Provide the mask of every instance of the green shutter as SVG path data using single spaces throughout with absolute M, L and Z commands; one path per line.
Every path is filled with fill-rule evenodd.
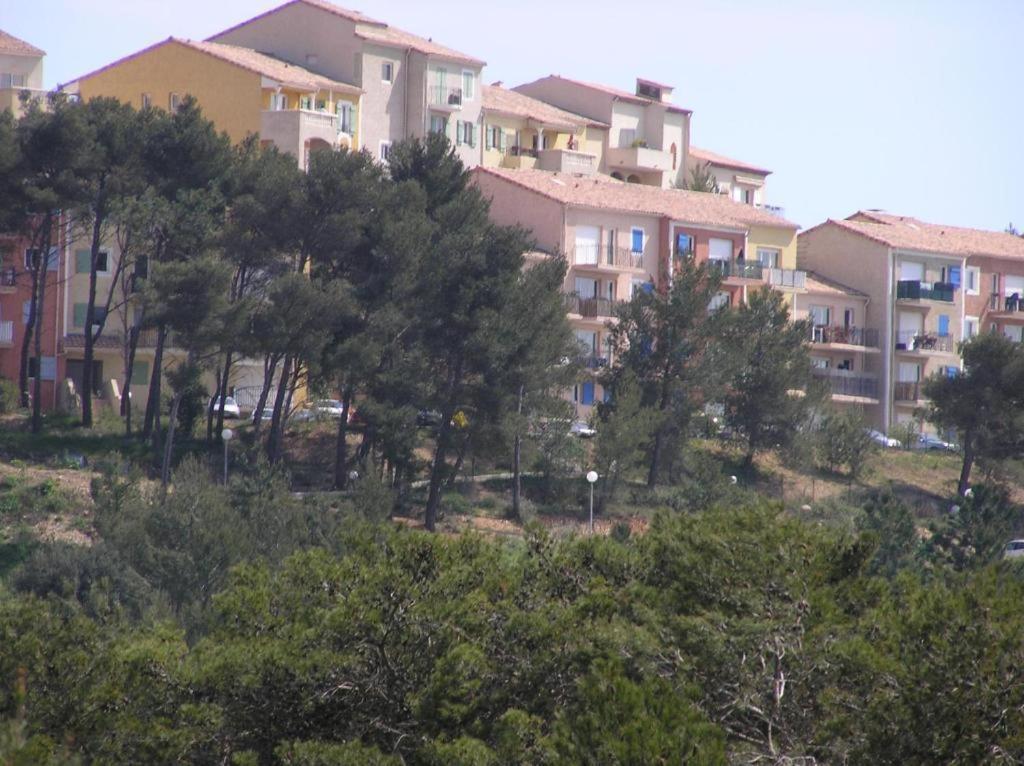
M 457 146 L 463 144 L 463 123 L 461 120 L 457 120 L 456 139 Z
M 131 381 L 131 385 L 148 385 L 150 378 L 150 367 L 148 361 L 135 361 L 132 368 Z
M 489 150 L 493 148 L 493 132 L 494 132 L 492 127 L 485 127 L 485 148 Z
M 75 254 L 76 274 L 89 274 L 91 270 L 91 250 L 77 250 Z
M 73 327 L 78 328 L 84 328 L 88 305 L 84 303 L 75 303 L 73 309 Z

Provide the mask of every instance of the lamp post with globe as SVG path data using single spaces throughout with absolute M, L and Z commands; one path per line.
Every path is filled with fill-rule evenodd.
M 586 478 L 590 486 L 589 519 L 589 530 L 592 535 L 594 532 L 594 485 L 599 478 L 596 471 L 591 470 L 591 471 L 587 473 Z

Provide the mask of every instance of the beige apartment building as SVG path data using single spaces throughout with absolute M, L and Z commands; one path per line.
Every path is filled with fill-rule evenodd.
M 697 166 L 704 166 L 716 181 L 720 192 L 738 202 L 749 204 L 784 217 L 784 210 L 779 206 L 767 204 L 766 184 L 767 177 L 773 171 L 691 145 L 687 157 L 687 181 Z
M 22 114 L 23 109 L 21 95 L 26 92 L 31 98 L 40 99 L 46 94 L 43 88 L 43 63 L 45 52 L 23 40 L 0 30 L 0 111 L 11 110 L 16 118 Z
M 363 92 L 358 119 L 359 146 L 385 162 L 393 143 L 409 137 L 424 137 L 430 130 L 447 134 L 461 159 L 469 168 L 479 163 L 483 138 L 480 131 L 483 95 L 481 76 L 485 62 L 424 38 L 322 0 L 293 0 L 211 37 L 210 41 L 253 49 L 340 82 L 351 83 Z
M 1009 234 L 926 223 L 917 219 L 874 211 L 860 211 L 844 220 L 829 220 L 798 235 L 798 265 L 849 286 L 868 296 L 862 327 L 869 332 L 877 331 L 879 339 L 879 406 L 867 410 L 874 424 L 884 431 L 899 423 L 915 422 L 924 401 L 921 383 L 932 373 L 954 374 L 961 366 L 957 344 L 984 329 L 1001 331 L 1018 340 L 1020 335 L 1014 328 L 1024 324 L 1014 295 L 1019 288 L 1024 295 L 1024 239 Z
M 637 78 L 635 92 L 631 93 L 608 86 L 584 82 L 555 75 L 551 75 L 519 86 L 513 90 L 609 126 L 603 142 L 599 171 L 621 180 L 667 188 L 682 188 L 686 179 L 687 156 L 689 144 L 691 111 L 672 104 L 672 86 Z

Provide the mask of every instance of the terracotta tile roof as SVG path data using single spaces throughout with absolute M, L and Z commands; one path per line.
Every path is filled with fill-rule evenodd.
M 75 79 L 72 83 L 79 83 L 105 71 L 164 46 L 174 44 L 187 47 L 243 68 L 297 89 L 316 90 L 322 89 L 358 95 L 362 90 L 353 85 L 339 82 L 265 54 L 247 48 L 211 42 L 201 42 L 171 37 L 165 40 L 117 60 L 101 68 Z
M 620 100 L 645 105 L 660 105 L 665 107 L 668 111 L 685 114 L 692 114 L 692 111 L 675 105 L 657 101 L 610 86 L 573 79 L 557 75 L 550 75 L 540 80 L 552 79 L 563 81 L 579 87 L 585 88 L 606 94 Z
M 761 175 L 770 175 L 772 171 L 755 166 L 742 161 L 727 157 L 708 150 L 697 147 L 690 144 L 688 151 L 690 157 L 701 162 L 707 162 L 713 165 L 739 170 Z
M 846 220 L 827 220 L 824 225 L 834 225 L 890 247 L 963 257 L 977 255 L 1024 260 L 1024 239 L 1008 233 L 927 223 L 912 217 L 893 215 L 876 211 L 860 211 Z
M 485 66 L 484 61 L 436 43 L 429 39 L 386 25 L 379 24 L 374 26 L 359 24 L 356 29 L 355 35 L 370 42 L 393 47 L 398 47 L 411 49 L 426 55 L 448 59 L 476 66 Z
M 0 29 L 0 53 L 11 55 L 34 56 L 32 57 L 44 56 L 45 52 L 38 48 Z
M 566 205 L 667 217 L 673 220 L 696 225 L 713 226 L 744 230 L 751 226 L 760 226 L 796 229 L 797 225 L 750 206 L 730 200 L 725 196 L 621 182 L 606 176 L 584 176 L 535 170 L 517 170 L 477 167 L 472 173 L 490 175 L 525 188 Z
M 869 296 L 865 293 L 814 272 L 808 271 L 806 275 L 805 287 L 807 292 L 816 294 L 839 295 L 861 298 L 868 298 Z
M 217 38 L 248 25 L 253 22 L 272 15 L 292 5 L 303 4 L 320 9 L 332 14 L 353 22 L 372 24 L 381 24 L 381 23 L 359 12 L 342 8 L 324 0 L 290 0 L 290 1 L 226 29 L 208 38 L 209 41 L 213 41 Z
M 582 116 L 571 113 L 539 100 L 497 85 L 483 87 L 483 108 L 485 112 L 516 116 L 553 126 L 574 129 L 589 125 L 608 128 L 607 124 L 598 122 Z

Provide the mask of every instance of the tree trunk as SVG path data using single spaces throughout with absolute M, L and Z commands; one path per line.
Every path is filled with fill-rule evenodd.
M 460 356 L 452 367 L 447 386 L 445 402 L 441 414 L 441 422 L 431 468 L 428 497 L 425 512 L 425 526 L 427 530 L 434 531 L 436 526 L 436 519 L 440 503 L 440 492 L 446 469 L 446 460 L 451 430 L 451 420 L 454 414 L 455 404 L 455 395 L 462 376 L 462 360 Z
M 33 335 L 34 339 L 34 351 L 37 362 L 37 369 L 33 384 L 31 432 L 35 434 L 42 432 L 41 409 L 42 352 L 41 346 L 42 330 L 42 316 L 40 321 L 36 322 Z M 47 237 L 47 246 L 43 251 L 42 259 L 44 260 L 42 275 L 39 281 L 38 302 L 38 308 L 40 312 L 45 308 L 46 276 L 45 263 L 49 257 L 49 237 Z M 56 385 L 56 378 L 53 384 Z
M 154 352 L 153 370 L 152 368 L 142 434 L 142 438 L 146 439 L 152 436 L 159 440 L 160 424 L 160 403 L 162 372 L 162 360 L 166 335 L 166 326 L 162 321 L 156 328 L 156 344 Z
M 282 413 L 291 371 L 292 360 L 290 355 L 286 355 L 284 361 L 276 395 L 270 433 L 268 438 L 267 451 L 269 461 L 273 464 L 277 462 L 280 457 L 280 448 L 282 424 Z
M 213 441 L 213 434 L 214 414 L 219 402 L 221 398 L 222 382 L 222 367 L 218 367 L 215 371 L 215 389 L 212 396 L 206 406 L 206 440 L 208 444 Z
M 21 407 L 29 408 L 31 398 L 29 394 L 29 365 L 32 343 L 37 322 L 38 304 L 38 278 L 35 270 L 31 271 L 32 291 L 25 331 L 22 342 L 19 375 L 19 393 L 21 400 Z
M 166 491 L 169 482 L 170 472 L 170 467 L 177 422 L 177 417 L 182 397 L 182 392 L 177 392 L 173 399 L 169 417 L 169 424 L 166 434 L 161 471 L 161 480 L 162 488 Z
M 278 361 L 277 355 L 272 354 L 268 354 L 265 359 L 264 364 L 265 367 L 263 384 L 256 408 L 256 413 L 254 417 L 254 433 L 257 438 L 260 433 L 262 422 L 262 414 L 269 396 L 269 391 L 273 381 L 273 377 Z
M 957 492 L 959 497 L 963 497 L 967 491 L 970 485 L 970 478 L 975 458 L 975 452 L 973 444 L 973 437 L 970 433 L 966 433 L 964 441 L 964 453 L 962 467 L 959 479 Z
M 517 520 L 521 520 L 521 442 L 520 425 L 517 421 L 513 444 L 512 479 L 512 517 Z M 525 394 L 525 385 L 520 385 L 518 396 L 517 414 L 521 420 Z
M 131 383 L 135 358 L 140 331 L 139 327 L 135 325 L 128 331 L 127 346 L 125 352 L 125 372 L 120 411 L 125 420 L 125 430 L 126 436 L 131 436 L 132 430 L 132 416 Z
M 97 209 L 93 222 L 90 255 L 90 268 L 84 332 L 84 356 L 82 378 L 82 427 L 91 428 L 93 424 L 92 397 L 91 393 L 94 387 L 93 374 L 94 346 L 95 340 L 93 329 L 95 318 L 95 304 L 97 281 L 97 260 L 101 244 L 101 229 L 104 217 L 102 204 Z
M 347 422 L 353 394 L 351 386 L 345 386 L 342 397 L 342 412 L 339 424 L 336 445 L 334 476 L 334 489 L 343 490 L 347 488 L 348 478 L 347 435 L 348 430 Z
M 665 430 L 669 424 L 663 420 L 655 432 L 652 448 L 647 484 L 648 488 L 654 488 L 657 483 L 665 436 Z M 659 414 L 663 416 L 668 408 L 670 397 L 670 370 L 664 368 L 661 394 L 658 409 Z
M 228 350 L 225 355 L 225 360 L 220 394 L 215 432 L 215 439 L 221 442 L 224 429 L 226 398 L 228 394 L 228 384 L 233 358 L 233 350 Z

